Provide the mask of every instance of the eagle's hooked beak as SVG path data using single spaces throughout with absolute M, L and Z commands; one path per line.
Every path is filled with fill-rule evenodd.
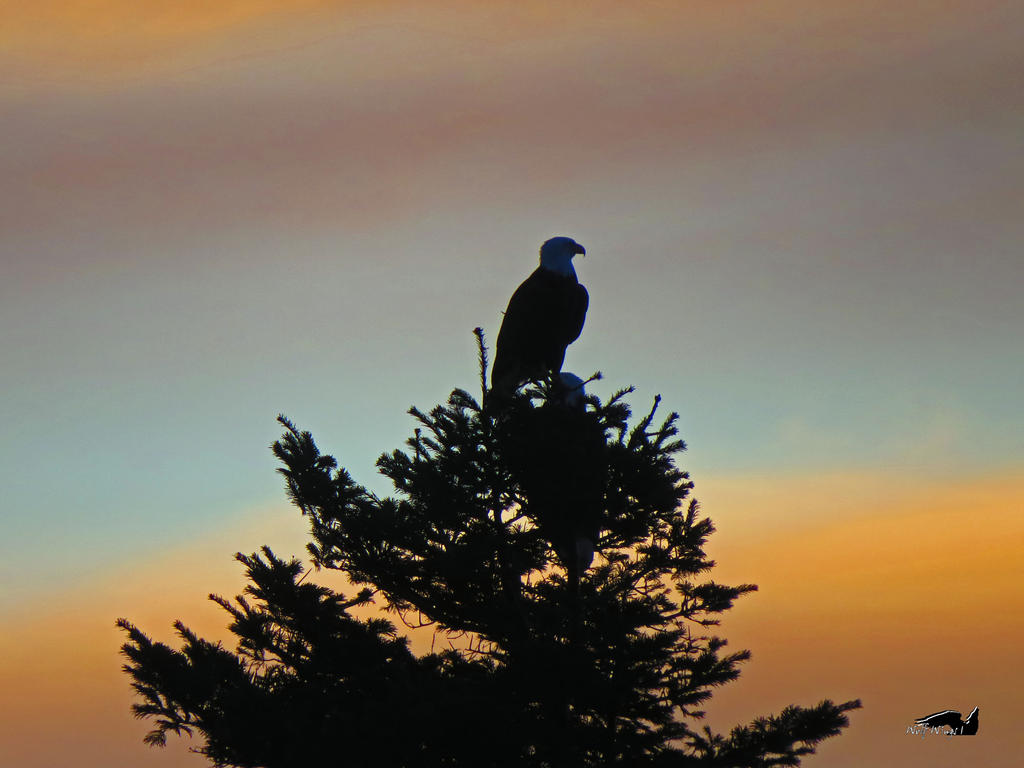
M 585 248 L 581 244 L 576 243 L 572 253 L 585 256 L 586 252 Z

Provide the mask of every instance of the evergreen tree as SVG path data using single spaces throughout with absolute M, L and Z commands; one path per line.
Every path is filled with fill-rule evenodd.
M 676 413 L 656 423 L 658 403 L 631 427 L 625 389 L 604 402 L 592 396 L 570 407 L 558 379 L 532 384 L 496 409 L 459 390 L 428 413 L 410 409 L 418 425 L 405 450 L 380 456 L 377 467 L 395 485 L 395 497 L 372 495 L 317 447 L 311 435 L 280 416 L 284 434 L 273 446 L 290 498 L 311 522 L 310 554 L 316 568 L 337 569 L 363 590 L 350 598 L 307 580 L 300 561 L 280 559 L 270 550 L 238 556 L 250 583 L 234 601 L 211 595 L 230 615 L 235 651 L 199 638 L 179 621 L 180 650 L 154 642 L 124 618 L 126 669 L 140 698 L 133 711 L 154 724 L 145 741 L 162 746 L 168 733 L 200 735 L 203 753 L 217 766 L 639 766 L 790 766 L 847 725 L 846 713 L 860 702 L 793 707 L 722 735 L 698 726 L 713 688 L 737 678 L 748 651 L 725 653 L 725 641 L 709 632 L 735 599 L 757 587 L 719 585 L 706 577 L 713 565 L 702 549 L 714 527 L 690 497 L 692 482 L 673 460 L 685 446 L 676 436 Z M 453 639 L 448 650 L 416 656 L 389 620 L 356 618 L 350 609 L 374 602 L 409 626 L 429 625 Z M 486 363 L 482 335 L 478 328 L 482 390 L 486 393 Z

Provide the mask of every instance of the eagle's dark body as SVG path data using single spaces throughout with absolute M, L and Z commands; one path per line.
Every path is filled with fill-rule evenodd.
M 607 444 L 604 428 L 595 412 L 586 410 L 582 382 L 572 374 L 563 374 L 547 401 L 537 408 L 526 402 L 518 402 L 507 412 L 499 435 L 507 464 L 523 495 L 524 509 L 554 550 L 575 585 L 591 563 L 603 523 L 604 502 L 607 479 Z M 568 378 L 576 380 L 575 391 L 565 389 Z
M 584 252 L 583 248 L 568 238 L 554 238 L 542 247 L 542 263 L 514 292 L 508 304 L 497 339 L 495 357 L 491 378 L 491 388 L 504 397 L 509 396 L 522 382 L 560 372 L 567 347 L 580 336 L 589 304 L 589 293 L 579 282 L 571 265 L 572 254 Z M 545 249 L 559 252 L 561 257 L 556 264 L 561 270 L 545 266 Z

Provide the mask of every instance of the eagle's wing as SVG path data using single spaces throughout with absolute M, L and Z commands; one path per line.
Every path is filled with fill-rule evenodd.
M 565 320 L 565 345 L 567 346 L 579 338 L 583 331 L 583 325 L 587 320 L 587 309 L 590 305 L 590 295 L 584 287 L 577 283 L 572 288 L 572 300 L 568 302 Z
M 507 389 L 509 393 L 521 379 L 524 363 L 529 367 L 529 361 L 523 360 L 524 356 L 529 357 L 528 345 L 535 344 L 548 319 L 541 310 L 549 305 L 545 282 L 539 269 L 522 282 L 509 300 L 497 337 L 494 362 L 491 375 L 492 387 Z

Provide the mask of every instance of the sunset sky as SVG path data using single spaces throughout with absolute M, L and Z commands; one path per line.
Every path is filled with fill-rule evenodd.
M 123 615 L 165 641 L 177 617 L 211 637 L 227 637 L 209 591 L 232 595 L 244 586 L 233 552 L 270 544 L 281 555 L 303 554 L 305 523 L 287 503 L 268 445 L 279 435 L 276 414 L 287 414 L 374 492 L 388 492 L 373 463 L 411 434 L 410 404 L 430 408 L 456 387 L 477 388 L 473 327 L 482 326 L 493 343 L 510 292 L 534 267 L 542 240 L 570 234 L 588 248 L 576 268 L 592 299 L 586 327 L 564 367 L 583 376 L 602 370 L 601 396 L 633 383 L 638 411 L 658 392 L 678 412 L 696 495 L 718 529 L 710 544 L 718 581 L 761 585 L 726 617 L 720 634 L 754 654 L 739 680 L 716 693 L 707 720 L 720 731 L 790 705 L 862 698 L 849 729 L 804 763 L 811 768 L 1013 766 L 1024 751 L 1024 664 L 1024 342 L 1024 5 L 981 0 L 545 3 L 243 1 L 42 0 L 0 6 L 0 638 L 0 766 L 201 768 L 187 741 L 156 751 L 141 744 L 148 725 L 132 719 L 114 619 Z M 982 724 L 976 739 L 914 738 L 904 732 L 915 716 L 978 705 Z

